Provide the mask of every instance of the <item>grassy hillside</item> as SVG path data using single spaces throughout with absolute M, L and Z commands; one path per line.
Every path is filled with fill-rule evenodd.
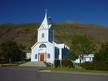
M 108 41 L 108 27 L 106 27 L 98 25 L 88 24 L 72 21 L 67 21 L 65 22 L 54 22 L 53 24 L 53 28 L 55 32 L 55 41 L 60 42 L 58 43 L 63 43 L 63 42 L 69 46 L 70 46 L 72 35 L 77 34 L 86 34 L 93 38 L 93 41 L 98 45 L 99 45 L 103 42 L 104 42 Z M 41 23 L 39 22 L 35 22 L 37 23 L 31 23 L 15 24 L 9 24 L 11 23 L 1 24 L 0 27 L 0 44 L 4 41 L 9 40 L 13 40 L 20 44 L 24 44 L 22 45 L 26 46 L 26 50 L 28 50 L 37 40 L 37 30 L 39 27 Z

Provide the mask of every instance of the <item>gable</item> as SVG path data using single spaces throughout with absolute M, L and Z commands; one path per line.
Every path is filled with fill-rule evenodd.
M 52 47 L 53 45 L 53 44 L 49 42 L 37 42 L 30 48 L 32 49 L 36 46 L 38 45 L 36 44 L 40 44 L 41 45 L 47 43 L 51 45 Z M 46 45 L 45 45 L 46 47 L 48 46 Z

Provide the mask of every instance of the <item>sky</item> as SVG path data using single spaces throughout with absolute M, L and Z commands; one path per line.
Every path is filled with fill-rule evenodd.
M 64 22 L 68 20 L 71 20 L 85 23 L 101 25 L 106 26 L 108 27 L 108 0 L 0 0 L 0 24 L 9 23 L 17 24 L 22 23 L 27 23 L 38 22 L 42 22 L 44 17 L 45 9 L 49 10 L 48 11 L 48 16 L 50 16 L 51 17 L 53 22 Z

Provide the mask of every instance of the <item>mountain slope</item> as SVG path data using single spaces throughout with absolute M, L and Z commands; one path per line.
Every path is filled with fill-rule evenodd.
M 55 35 L 55 41 L 60 42 L 58 43 L 63 43 L 63 42 L 69 46 L 70 46 L 72 35 L 77 34 L 86 34 L 93 38 L 93 41 L 98 45 L 103 42 L 107 42 L 108 40 L 108 27 L 106 27 L 98 25 L 88 24 L 72 21 L 68 21 L 64 22 L 55 22 L 53 23 L 53 27 Z M 22 45 L 26 46 L 26 50 L 28 50 L 37 40 L 37 30 L 39 27 L 41 23 L 39 22 L 35 22 L 37 23 L 31 23 L 15 24 L 9 24 L 11 23 L 1 24 L 0 27 L 0 43 L 4 42 L 2 41 L 10 40 L 14 40 L 20 44 L 24 44 Z

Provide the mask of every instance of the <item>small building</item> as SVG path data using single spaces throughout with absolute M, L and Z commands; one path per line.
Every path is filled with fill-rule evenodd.
M 37 30 L 38 32 L 37 41 L 31 48 L 31 61 L 38 61 L 36 62 L 41 61 L 43 61 L 48 62 L 53 64 L 54 62 L 54 60 L 59 59 L 59 60 L 64 59 L 66 59 L 68 57 L 69 53 L 69 49 L 70 49 L 67 45 L 63 44 L 59 44 L 54 41 L 54 31 L 51 23 L 49 23 L 49 20 L 47 15 L 47 11 L 46 10 L 44 19 L 43 21 L 39 28 Z
M 24 59 L 31 59 L 31 53 L 26 53 L 26 58 Z
M 83 60 L 81 59 L 80 58 L 80 56 L 77 57 L 79 58 L 74 61 L 72 62 L 76 63 L 80 63 L 80 60 L 81 60 L 81 63 L 88 62 L 92 62 L 94 57 L 94 54 L 88 54 L 83 56 Z

